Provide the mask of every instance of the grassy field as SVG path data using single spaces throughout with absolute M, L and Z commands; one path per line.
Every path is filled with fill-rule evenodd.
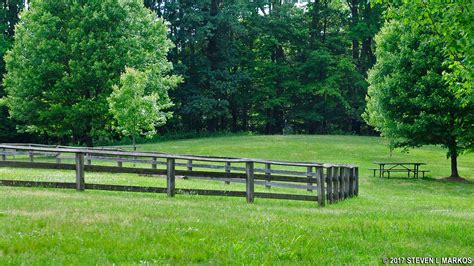
M 164 264 L 313 264 L 381 264 L 384 257 L 450 257 L 474 257 L 474 154 L 462 155 L 459 160 L 459 172 L 472 183 L 451 183 L 437 180 L 449 175 L 449 161 L 444 150 L 434 147 L 429 147 L 413 150 L 408 154 L 395 151 L 391 158 L 385 140 L 373 137 L 333 136 L 237 136 L 173 141 L 138 146 L 140 150 L 187 154 L 232 156 L 287 160 L 357 164 L 361 175 L 359 197 L 318 209 L 315 203 L 307 202 L 256 199 L 255 204 L 246 204 L 244 198 L 213 197 L 184 195 L 168 198 L 163 194 L 154 194 L 94 191 L 76 192 L 71 190 L 0 187 L 0 264 Z M 367 169 L 374 166 L 372 161 L 418 161 L 427 163 L 426 169 L 432 170 L 428 178 L 415 180 L 404 178 L 381 179 L 374 177 Z M 0 168 L 0 179 L 74 181 L 74 172 Z M 164 179 L 129 175 L 86 174 L 86 182 L 164 186 Z M 244 189 L 242 184 L 224 185 L 220 182 L 211 182 L 199 180 L 177 180 L 177 187 L 223 188 Z

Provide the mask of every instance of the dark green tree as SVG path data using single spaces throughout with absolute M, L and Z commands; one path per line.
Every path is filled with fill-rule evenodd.
M 446 148 L 451 159 L 451 177 L 459 177 L 457 166 L 457 157 L 464 151 L 474 148 L 474 105 L 463 103 L 443 78 L 443 73 L 449 71 L 448 67 L 443 64 L 445 57 L 443 50 L 446 44 L 440 38 L 433 38 L 433 32 L 426 28 L 414 27 L 412 23 L 404 24 L 398 21 L 393 21 L 383 27 L 376 39 L 377 45 L 377 63 L 369 73 L 369 81 L 370 85 L 367 99 L 368 103 L 364 117 L 369 124 L 373 126 L 385 136 L 393 140 L 397 147 L 418 147 L 424 145 L 440 145 Z
M 185 81 L 171 95 L 175 104 L 175 118 L 166 128 L 179 131 L 200 130 L 208 131 L 227 130 L 237 131 L 250 130 L 270 134 L 280 134 L 284 132 L 322 133 L 341 132 L 364 133 L 364 123 L 360 116 L 364 109 L 367 85 L 364 80 L 365 72 L 374 62 L 373 50 L 374 45 L 371 39 L 380 25 L 380 10 L 361 1 L 357 2 L 358 20 L 357 27 L 353 27 L 349 19 L 351 15 L 345 2 L 330 0 L 311 1 L 306 8 L 297 8 L 292 1 L 202 0 L 195 1 L 183 0 L 145 0 L 146 5 L 170 24 L 169 36 L 177 46 L 168 54 L 177 72 L 183 75 Z M 359 44 L 357 60 L 352 60 L 351 40 L 354 36 Z M 364 62 L 361 70 L 359 62 Z
M 238 122 L 241 118 L 242 102 L 238 97 L 239 90 L 248 79 L 246 72 L 242 67 L 244 58 L 245 48 L 242 43 L 245 39 L 246 33 L 241 21 L 246 15 L 246 8 L 245 1 L 236 0 L 230 1 L 215 0 L 183 1 L 165 0 L 167 1 L 145 1 L 146 5 L 170 23 L 170 38 L 177 46 L 171 51 L 169 57 L 176 67 L 177 73 L 182 74 L 185 81 L 180 87 L 171 94 L 176 104 L 174 109 L 175 115 L 174 122 L 169 123 L 181 130 L 198 130 L 215 131 L 232 129 L 237 130 Z
M 5 64 L 3 59 L 6 51 L 12 47 L 14 32 L 14 27 L 19 19 L 18 15 L 24 4 L 24 0 L 12 0 L 8 1 L 3 1 L 0 5 L 0 75 L 0 79 L 5 75 Z M 16 139 L 21 141 L 20 137 L 24 139 L 28 136 L 18 136 L 14 121 L 8 118 L 8 111 L 6 107 L 0 105 L 0 142 L 13 141 Z M 0 98 L 5 95 L 3 84 L 0 83 Z
M 254 106 L 253 111 L 256 115 L 256 127 L 260 126 L 262 131 L 268 134 L 287 132 L 324 133 L 347 131 L 352 132 L 360 132 L 360 115 L 363 109 L 366 84 L 350 59 L 350 51 L 347 36 L 340 30 L 344 22 L 340 4 L 328 1 L 316 1 L 311 3 L 306 12 L 292 5 L 279 5 L 275 3 L 270 7 L 262 8 L 269 13 L 263 16 L 259 15 L 255 22 L 254 28 L 260 29 L 255 44 L 256 55 L 254 70 L 256 87 L 252 94 L 254 98 Z
M 384 6 L 380 4 L 374 4 L 373 1 L 365 0 L 346 0 L 347 7 L 349 8 L 350 14 L 350 19 L 347 24 L 352 45 L 352 57 L 358 68 L 361 74 L 366 75 L 367 71 L 371 68 L 376 61 L 376 58 L 374 53 L 375 49 L 375 45 L 373 41 L 374 36 L 380 29 L 383 24 L 383 14 Z
M 166 56 L 172 44 L 167 38 L 167 29 L 162 20 L 157 20 L 153 13 L 144 7 L 142 2 L 138 0 L 119 1 L 111 0 L 76 1 L 70 0 L 38 0 L 32 2 L 28 11 L 21 14 L 21 20 L 16 28 L 14 47 L 5 56 L 7 72 L 4 82 L 7 94 L 4 100 L 10 111 L 11 116 L 19 121 L 22 130 L 70 142 L 93 144 L 93 140 L 110 136 L 112 119 L 108 109 L 107 98 L 110 94 L 113 85 L 118 83 L 120 75 L 128 66 L 147 73 L 151 84 L 157 84 L 153 90 L 159 90 L 161 95 L 166 95 L 168 90 L 176 84 L 165 77 L 172 68 L 172 64 L 167 61 Z

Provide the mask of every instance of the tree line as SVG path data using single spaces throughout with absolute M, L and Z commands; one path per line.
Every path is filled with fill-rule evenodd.
M 173 73 L 182 77 L 184 81 L 169 92 L 173 106 L 170 110 L 174 114 L 160 132 L 182 132 L 251 131 L 268 134 L 297 133 L 367 133 L 371 130 L 360 117 L 365 107 L 365 97 L 368 85 L 365 79 L 369 68 L 375 63 L 375 46 L 373 39 L 382 24 L 383 5 L 370 5 L 369 1 L 354 0 L 348 1 L 324 0 L 311 2 L 304 8 L 298 7 L 290 1 L 202 0 L 146 0 L 142 3 L 158 17 L 166 21 L 168 36 L 175 46 L 167 54 L 174 67 Z M 81 108 L 80 118 L 89 117 L 82 129 L 77 129 L 77 117 L 67 125 L 62 118 L 57 121 L 63 124 L 44 130 L 29 126 L 28 117 L 13 116 L 11 120 L 6 107 L 2 106 L 0 113 L 0 138 L 4 141 L 32 138 L 64 142 L 89 142 L 118 136 L 107 129 L 111 125 L 99 119 L 110 118 L 96 115 L 92 106 Z M 1 11 L 2 40 L 0 50 L 3 59 L 7 50 L 12 48 L 14 36 L 14 26 L 19 22 L 19 13 L 24 7 L 24 0 L 12 0 L 4 2 Z M 76 2 L 58 1 L 68 5 L 82 5 L 107 1 L 82 1 Z M 49 112 L 44 115 L 44 124 L 54 124 L 54 115 Z M 113 1 L 109 2 L 108 7 L 98 7 L 97 12 L 112 12 Z M 89 58 L 87 64 L 92 65 L 99 62 L 102 57 Z M 0 70 L 3 76 L 5 72 L 5 65 L 2 59 Z M 3 83 L 0 87 L 0 96 L 5 96 Z M 39 112 L 36 106 L 31 106 L 31 113 Z M 98 41 L 104 37 L 98 34 L 92 37 Z M 65 107 L 62 112 L 75 112 Z M 111 85 L 99 81 L 105 88 Z M 110 94 L 110 88 L 102 89 Z M 71 94 L 62 97 L 78 97 Z
M 301 8 L 288 1 L 197 0 L 147 0 L 144 4 L 169 23 L 170 38 L 176 45 L 169 56 L 175 67 L 176 72 L 183 76 L 185 81 L 178 89 L 170 92 L 175 103 L 173 122 L 167 127 L 174 130 L 235 131 L 253 131 L 266 134 L 297 133 L 327 133 L 336 132 L 367 133 L 369 129 L 361 118 L 365 103 L 365 96 L 367 89 L 366 72 L 375 62 L 373 38 L 382 25 L 382 5 L 371 6 L 368 1 L 353 0 L 347 1 L 318 0 L 307 4 L 306 8 Z
M 0 137 L 4 141 L 34 139 L 44 141 L 93 145 L 122 136 L 155 135 L 157 127 L 162 132 L 196 132 L 249 131 L 267 134 L 305 133 L 310 134 L 341 133 L 366 134 L 375 130 L 391 140 L 392 146 L 409 148 L 425 145 L 440 145 L 446 148 L 452 164 L 452 177 L 458 177 L 457 156 L 474 148 L 473 60 L 474 56 L 474 1 L 432 2 L 396 0 L 391 1 L 347 0 L 313 0 L 302 6 L 293 1 L 271 0 L 120 0 L 31 0 L 28 12 L 19 13 L 24 7 L 24 1 L 8 0 L 1 5 L 1 35 L 0 50 L 3 59 L 0 68 L 4 77 L 0 91 Z

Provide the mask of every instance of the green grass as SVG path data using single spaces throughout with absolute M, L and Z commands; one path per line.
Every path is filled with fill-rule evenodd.
M 173 199 L 161 194 L 129 193 L 101 191 L 87 191 L 79 193 L 69 190 L 33 188 L 14 188 L 0 187 L 0 264 L 146 264 L 150 263 L 195 264 L 203 263 L 208 264 L 380 264 L 382 257 L 428 256 L 435 257 L 460 256 L 474 256 L 474 184 L 452 183 L 436 180 L 449 175 L 449 161 L 444 150 L 434 147 L 416 149 L 407 154 L 395 151 L 391 158 L 385 141 L 379 138 L 344 136 L 237 136 L 176 141 L 140 145 L 139 150 L 157 151 L 186 154 L 230 156 L 320 162 L 345 163 L 360 165 L 360 196 L 321 209 L 311 202 L 306 202 L 257 199 L 254 204 L 246 204 L 243 198 L 178 195 Z M 381 179 L 373 177 L 367 168 L 373 167 L 372 161 L 419 161 L 427 163 L 425 168 L 431 170 L 429 178 L 416 180 L 404 178 Z M 0 168 L 0 179 L 74 181 L 74 172 Z M 163 178 L 137 176 L 86 173 L 86 182 L 164 186 Z M 177 187 L 189 187 L 243 190 L 243 185 L 197 180 L 177 180 Z M 474 178 L 474 154 L 468 154 L 459 158 L 459 173 L 472 182 Z M 287 191 L 272 187 L 271 191 Z M 257 190 L 266 191 L 260 185 Z

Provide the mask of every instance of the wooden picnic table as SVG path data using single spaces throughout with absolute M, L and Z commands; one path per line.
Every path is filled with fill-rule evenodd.
M 408 176 L 409 177 L 410 177 L 410 173 L 413 173 L 413 178 L 418 178 L 420 172 L 422 173 L 424 178 L 424 173 L 429 171 L 425 170 L 420 171 L 420 169 L 419 169 L 421 165 L 426 165 L 425 163 L 415 162 L 375 162 L 373 163 L 379 165 L 379 169 L 370 169 L 375 171 L 374 172 L 374 177 L 376 170 L 380 171 L 379 172 L 379 177 L 381 178 L 385 176 L 385 173 L 388 173 L 388 178 L 390 178 L 390 173 L 393 172 L 407 172 Z

